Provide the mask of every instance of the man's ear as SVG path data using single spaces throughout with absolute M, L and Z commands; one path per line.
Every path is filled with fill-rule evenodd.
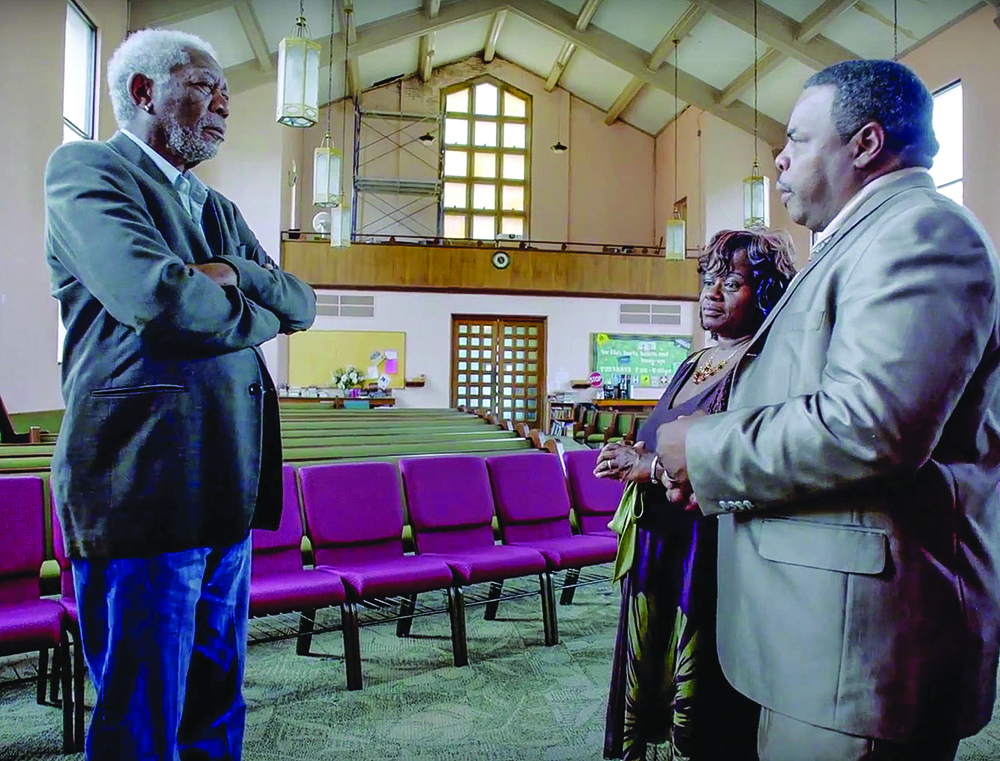
M 873 121 L 866 124 L 856 133 L 853 139 L 854 147 L 854 168 L 861 169 L 868 167 L 884 152 L 886 144 L 886 135 L 883 125 Z
M 140 73 L 135 73 L 131 78 L 129 82 L 129 91 L 133 101 L 139 109 L 149 112 L 152 107 L 153 84 L 152 80 Z

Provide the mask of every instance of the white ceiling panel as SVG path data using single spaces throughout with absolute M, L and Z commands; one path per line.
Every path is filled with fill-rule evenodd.
M 192 18 L 176 24 L 166 25 L 162 28 L 174 29 L 197 35 L 211 44 L 217 53 L 220 65 L 224 68 L 238 64 L 255 57 L 235 11 L 231 6 L 217 11 Z
M 355 25 L 359 26 L 388 17 L 415 10 L 419 10 L 422 6 L 421 0 L 355 0 Z
M 646 85 L 622 114 L 621 119 L 626 122 L 652 135 L 658 134 L 662 129 L 674 117 L 674 98 L 663 90 Z M 683 100 L 677 99 L 677 113 L 680 114 L 688 105 Z
M 870 58 L 891 58 L 893 54 L 893 0 L 872 0 L 857 5 L 843 14 L 825 27 L 822 34 L 863 57 Z M 956 17 L 978 4 L 972 0 L 949 0 L 945 2 L 928 2 L 924 0 L 898 0 L 898 44 L 900 52 L 907 49 L 917 41 L 929 35 Z
M 753 37 L 722 20 L 710 15 L 704 18 L 697 24 L 689 38 L 681 42 L 678 51 L 681 70 L 689 73 L 720 90 L 724 89 L 731 81 L 753 62 Z M 759 54 L 763 54 L 766 46 L 759 44 Z M 673 63 L 673 52 L 667 62 Z
M 799 96 L 804 83 L 815 71 L 794 59 L 786 59 L 758 82 L 758 104 L 761 113 L 771 117 L 782 124 L 787 124 L 792 109 Z M 740 100 L 749 106 L 753 107 L 753 90 L 751 86 L 741 95 Z
M 648 52 L 652 51 L 689 6 L 688 0 L 605 0 L 599 7 L 591 23 L 639 47 Z
M 588 52 L 578 48 L 570 60 L 560 80 L 560 86 L 568 90 L 574 95 L 601 109 L 608 109 L 632 77 L 628 72 L 623 71 Z
M 397 75 L 410 75 L 416 71 L 419 52 L 419 37 L 413 37 L 389 47 L 360 57 L 359 62 L 360 76 L 363 88 L 369 88 L 375 83 Z
M 578 16 L 580 11 L 584 4 L 584 0 L 550 0 L 554 4 L 559 6 L 570 12 L 576 16 Z
M 497 54 L 510 61 L 544 78 L 548 76 L 552 66 L 558 55 L 563 43 L 562 38 L 531 22 L 525 20 L 516 14 L 508 13 L 497 44 Z
M 435 39 L 435 52 L 432 65 L 435 67 L 462 60 L 477 53 L 483 49 L 492 21 L 492 15 L 447 27 L 436 32 Z M 501 29 L 501 38 L 512 14 L 508 14 L 507 19 Z
M 264 32 L 267 43 L 272 52 L 276 51 L 282 38 L 289 35 L 294 26 L 299 13 L 299 3 L 295 0 L 251 0 L 255 13 Z M 310 36 L 314 39 L 328 37 L 330 32 L 332 0 L 304 0 L 304 11 Z M 339 32 L 339 21 L 334 20 L 335 32 Z

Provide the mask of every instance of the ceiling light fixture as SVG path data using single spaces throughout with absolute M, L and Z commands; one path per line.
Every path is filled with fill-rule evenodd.
M 664 237 L 664 256 L 668 259 L 683 260 L 685 256 L 686 238 L 686 225 L 685 220 L 681 218 L 677 205 L 678 151 L 678 134 L 679 130 L 678 117 L 678 81 L 679 59 L 678 55 L 679 39 L 674 39 L 674 111 L 673 126 L 674 136 L 673 169 L 674 200 L 672 217 L 666 222 Z
M 276 122 L 287 126 L 301 128 L 311 127 L 317 122 L 319 114 L 318 99 L 320 60 L 321 47 L 309 38 L 309 33 L 304 14 L 304 0 L 300 0 L 299 15 L 290 34 L 280 41 L 278 57 L 277 104 Z
M 751 174 L 743 180 L 743 208 L 744 228 L 751 230 L 763 230 L 770 226 L 770 178 L 763 175 L 759 167 L 758 152 L 758 50 L 758 1 L 754 0 L 753 6 L 754 18 L 754 61 L 753 65 L 754 111 L 753 150 L 754 156 Z

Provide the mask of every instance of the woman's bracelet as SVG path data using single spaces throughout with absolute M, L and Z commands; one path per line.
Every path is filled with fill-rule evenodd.
M 657 478 L 656 471 L 659 464 L 660 466 L 658 454 L 655 454 L 651 466 L 651 472 L 650 474 L 652 482 L 659 483 L 665 487 L 663 488 L 670 488 L 669 481 L 666 477 L 666 472 L 664 468 L 663 478 Z

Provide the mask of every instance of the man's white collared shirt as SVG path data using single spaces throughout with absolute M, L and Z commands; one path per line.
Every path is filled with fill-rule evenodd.
M 861 204 L 882 187 L 898 179 L 911 175 L 921 173 L 929 174 L 928 170 L 922 167 L 909 167 L 880 176 L 866 185 L 853 196 L 822 231 L 816 233 L 810 251 L 810 259 L 814 255 L 824 242 L 834 234 L 842 226 L 844 222 Z
M 191 171 L 181 172 L 142 140 L 128 130 L 121 128 L 121 132 L 139 146 L 150 159 L 155 163 L 178 194 L 182 205 L 203 232 L 202 217 L 209 190 Z

